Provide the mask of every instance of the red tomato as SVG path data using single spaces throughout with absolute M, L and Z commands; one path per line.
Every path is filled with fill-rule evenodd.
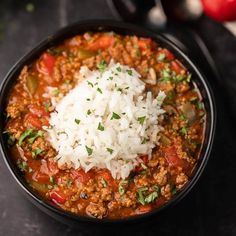
M 42 127 L 42 123 L 39 118 L 36 115 L 29 113 L 25 115 L 25 124 L 30 127 L 38 129 L 41 129 Z
M 47 184 L 49 183 L 49 179 L 50 179 L 48 175 L 39 171 L 38 171 L 34 172 L 34 173 L 32 177 L 33 180 L 41 184 Z
M 144 50 L 150 47 L 152 40 L 149 38 L 141 38 L 140 40 L 139 38 L 138 45 L 141 50 Z
M 164 150 L 164 154 L 167 161 L 169 165 L 175 167 L 179 167 L 186 168 L 188 164 L 187 165 L 187 161 L 184 160 L 179 158 L 177 154 L 176 150 L 174 146 L 170 146 L 172 147 L 166 147 Z
M 173 60 L 174 59 L 174 55 L 168 50 L 164 48 L 165 49 L 160 50 L 158 53 L 158 55 L 162 53 L 166 55 L 164 56 L 169 60 Z
M 98 38 L 93 42 L 88 45 L 88 49 L 91 50 L 96 51 L 100 49 L 105 49 L 109 47 L 113 44 L 114 40 L 114 37 L 111 35 L 103 35 Z
M 206 14 L 207 15 L 218 21 L 231 21 L 236 20 L 236 0 L 202 0 L 203 9 Z
M 64 204 L 66 202 L 66 198 L 63 193 L 64 192 L 58 191 L 51 191 L 53 192 L 49 192 L 51 193 L 49 194 L 52 200 L 55 204 Z
M 176 61 L 172 61 L 171 63 L 171 67 L 173 71 L 174 70 L 177 74 L 181 74 L 180 73 L 183 69 L 181 65 Z
M 146 213 L 151 211 L 152 210 L 152 206 L 150 205 L 141 205 L 143 206 L 139 206 L 135 211 L 135 212 L 137 215 Z
M 49 53 L 45 53 L 42 55 L 42 59 L 46 69 L 47 69 L 48 75 L 52 75 L 54 69 L 55 61 L 56 61 L 55 57 L 49 54 Z
M 71 172 L 72 178 L 77 180 L 82 183 L 87 183 L 92 177 L 93 179 L 93 173 L 94 172 L 90 171 L 86 173 L 84 170 L 80 169 L 77 169 L 79 170 L 72 170 Z
M 46 117 L 50 116 L 49 115 L 45 110 L 44 108 L 37 105 L 31 105 L 30 104 L 29 109 L 30 112 L 38 117 L 48 116 Z

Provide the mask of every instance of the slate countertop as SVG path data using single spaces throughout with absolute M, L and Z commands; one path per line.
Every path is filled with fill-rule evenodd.
M 210 160 L 202 176 L 197 184 L 186 198 L 165 215 L 157 220 L 157 224 L 148 228 L 139 229 L 135 234 L 140 235 L 193 235 L 236 235 L 236 190 L 235 186 L 236 174 L 235 120 L 236 112 L 236 39 L 220 25 L 204 17 L 197 25 L 197 30 L 205 40 L 221 74 L 221 81 L 215 81 L 218 87 L 214 91 L 217 100 L 218 122 L 213 150 Z M 23 0 L 0 0 L 0 79 L 2 81 L 7 72 L 15 62 L 41 40 L 59 28 L 75 21 L 86 19 L 115 19 L 105 0 L 88 0 L 84 1 L 70 0 L 38 0 L 31 1 L 35 8 L 33 12 L 26 11 L 26 5 L 30 2 Z M 73 229 L 58 222 L 43 213 L 28 201 L 23 195 L 0 157 L 0 234 L 9 236 L 16 235 L 20 236 L 27 235 L 79 235 L 102 234 L 99 229 Z M 134 229 L 130 231 L 123 228 L 122 232 L 134 233 Z M 120 231 L 114 231 L 113 235 L 119 235 Z M 222 90 L 225 94 L 222 98 Z

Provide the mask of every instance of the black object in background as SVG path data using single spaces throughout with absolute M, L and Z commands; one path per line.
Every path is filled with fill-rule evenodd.
M 156 224 L 145 228 L 129 229 L 121 227 L 119 231 L 114 230 L 111 235 L 147 235 L 190 236 L 221 235 L 232 236 L 236 235 L 236 191 L 235 184 L 236 174 L 235 121 L 234 116 L 236 112 L 236 39 L 221 25 L 203 17 L 195 25 L 195 30 L 201 37 L 207 45 L 210 52 L 221 75 L 220 82 L 210 76 L 209 80 L 214 89 L 218 112 L 218 124 L 216 132 L 216 138 L 211 157 L 201 179 L 188 196 L 168 213 L 156 219 Z M 112 19 L 116 18 L 110 10 L 106 0 L 88 0 L 84 1 L 72 0 L 30 0 L 34 5 L 34 12 L 26 11 L 27 0 L 0 0 L 0 78 L 3 79 L 7 72 L 18 59 L 42 39 L 64 25 L 80 20 L 99 18 Z M 105 235 L 96 228 L 76 229 L 76 230 L 59 223 L 40 211 L 27 200 L 22 194 L 0 157 L 0 235 L 8 236 L 55 235 L 69 236 L 78 235 Z M 222 98 L 222 93 L 224 93 L 227 99 Z M 186 34 L 186 41 L 191 41 Z

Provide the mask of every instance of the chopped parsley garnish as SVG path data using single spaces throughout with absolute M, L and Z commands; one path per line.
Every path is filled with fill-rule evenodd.
M 181 120 L 185 121 L 186 119 L 185 115 L 183 114 L 181 114 L 180 117 Z
M 87 81 L 88 85 L 90 85 L 92 88 L 94 86 L 93 83 L 92 83 L 89 81 Z
M 146 116 L 142 116 L 144 117 L 138 117 L 138 120 L 141 125 L 143 125 L 145 120 Z
M 172 79 L 174 83 L 178 83 L 184 80 L 185 78 L 185 76 L 179 74 L 177 75 L 172 78 Z
M 121 185 L 119 185 L 118 190 L 121 196 L 122 195 L 125 193 L 125 190 L 123 186 Z
M 39 148 L 38 148 L 32 151 L 32 157 L 35 158 L 39 155 L 42 154 L 43 150 Z
M 191 80 L 191 76 L 193 75 L 189 74 L 188 73 L 186 80 L 189 84 Z
M 163 69 L 161 72 L 161 77 L 160 81 L 162 82 L 166 82 L 171 80 L 171 74 L 170 69 Z
M 15 137 L 7 132 L 5 132 L 3 133 L 7 135 L 7 142 L 8 146 L 13 146 L 14 145 L 16 140 Z
M 126 71 L 128 74 L 128 75 L 132 76 L 132 72 L 133 73 L 131 69 L 127 69 Z
M 30 136 L 31 134 L 32 136 L 33 130 L 34 129 L 29 129 L 27 130 L 22 134 L 21 135 L 18 142 L 18 143 L 20 147 L 25 139 L 26 138 Z
M 43 131 L 39 130 L 40 131 L 33 131 L 32 135 L 31 133 L 28 140 L 28 141 L 31 145 L 36 139 L 36 138 L 44 136 L 43 135 Z
M 144 200 L 146 204 L 152 203 L 158 196 L 158 192 L 155 191 L 151 193 L 146 197 L 145 198 Z
M 117 67 L 116 70 L 119 72 L 121 72 L 121 67 Z
M 148 141 L 146 140 L 148 139 L 144 138 L 141 144 L 144 144 Z
M 116 119 L 120 119 L 121 118 L 117 113 L 113 112 L 112 115 L 111 120 Z
M 177 189 L 175 184 L 174 183 L 171 187 L 171 191 L 172 195 L 175 195 L 177 193 Z
M 98 68 L 100 72 L 104 72 L 106 68 L 107 64 L 106 64 L 105 60 L 101 60 L 99 64 L 97 65 L 97 69 Z
M 102 177 L 101 182 L 102 185 L 105 189 L 107 187 L 107 183 L 105 179 L 103 178 Z
M 49 112 L 49 108 L 51 105 L 51 103 L 50 102 L 46 102 L 43 104 L 46 112 Z
M 97 129 L 101 131 L 104 131 L 104 126 L 102 126 L 102 125 L 99 121 L 98 128 Z
M 127 112 L 123 112 L 122 115 L 125 115 L 126 113 Z
M 25 172 L 27 169 L 28 165 L 26 161 L 17 160 L 17 165 L 19 169 L 23 172 Z
M 113 149 L 109 148 L 107 148 L 107 150 L 111 155 L 113 153 Z
M 113 77 L 109 77 L 110 80 L 113 80 Z
M 187 126 L 186 128 L 185 126 L 181 128 L 180 132 L 182 135 L 186 135 L 188 130 L 187 131 Z
M 88 98 L 85 100 L 89 101 L 92 99 Z
M 93 149 L 88 147 L 89 146 L 85 146 L 88 154 L 89 156 L 92 155 L 93 151 Z
M 71 186 L 73 182 L 71 179 L 67 179 L 66 183 L 67 187 L 71 187 Z
M 145 199 L 143 193 L 144 192 L 148 190 L 148 187 L 141 187 L 143 188 L 139 188 L 137 191 L 138 195 L 138 201 L 143 205 L 145 205 Z
M 51 184 L 55 185 L 53 184 L 55 184 L 55 180 L 54 176 L 50 176 L 49 180 Z
M 60 92 L 60 90 L 58 89 L 56 89 L 52 91 L 52 93 L 54 96 L 58 96 Z
M 99 88 L 97 88 L 97 91 L 102 94 L 102 90 Z
M 79 119 L 75 119 L 75 123 L 79 125 L 80 124 L 80 120 Z
M 119 88 L 116 90 L 122 93 L 122 89 L 120 88 Z
M 163 53 L 160 53 L 157 58 L 158 61 L 164 61 L 166 57 L 167 56 Z
M 87 111 L 87 115 L 90 115 L 92 113 L 90 109 Z

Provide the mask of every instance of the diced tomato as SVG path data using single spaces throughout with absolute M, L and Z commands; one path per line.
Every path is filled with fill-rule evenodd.
M 51 191 L 53 192 L 49 192 L 51 193 L 49 194 L 52 200 L 55 204 L 64 204 L 66 202 L 66 198 L 62 191 Z
M 29 109 L 30 112 L 38 117 L 48 116 L 46 117 L 50 116 L 49 115 L 45 110 L 44 108 L 37 105 L 31 105 L 30 104 Z
M 97 174 L 98 177 L 102 178 L 106 181 L 108 185 L 115 189 L 116 187 L 117 189 L 117 185 L 116 182 L 109 171 L 105 169 L 101 169 L 103 170 L 100 170 Z
M 161 53 L 165 54 L 165 57 L 169 60 L 173 60 L 174 59 L 174 55 L 168 50 L 164 48 L 165 49 L 160 50 L 159 53 L 160 54 Z
M 149 163 L 148 162 L 148 155 L 143 155 L 139 157 L 143 160 L 144 165 L 145 164 Z
M 77 180 L 82 183 L 87 183 L 92 177 L 93 179 L 93 175 L 94 175 L 92 171 L 88 171 L 87 173 L 83 170 L 81 169 L 77 169 L 79 170 L 71 170 L 71 174 L 72 178 Z
M 48 175 L 39 171 L 38 171 L 34 172 L 34 173 L 32 177 L 33 180 L 41 184 L 45 184 L 49 183 L 49 179 L 50 179 Z
M 150 205 L 141 205 L 143 206 L 139 206 L 135 211 L 135 212 L 137 215 L 146 213 L 151 211 L 152 210 L 152 206 Z
M 144 155 L 140 156 L 140 159 L 142 159 L 144 165 L 146 165 L 148 162 L 148 155 Z M 142 165 L 141 164 L 137 166 L 136 166 L 134 171 L 137 172 L 143 171 L 144 169 Z
M 151 45 L 152 40 L 149 38 L 142 38 L 138 41 L 138 45 L 141 50 L 144 50 L 150 47 Z
M 171 69 L 173 70 L 178 74 L 180 74 L 183 69 L 185 69 L 180 65 L 181 64 L 176 61 L 172 61 L 171 64 Z
M 55 61 L 56 61 L 55 57 L 51 55 L 48 53 L 44 53 L 42 56 L 42 60 L 46 69 L 48 73 L 48 75 L 52 75 L 54 69 Z
M 96 51 L 100 49 L 105 49 L 113 45 L 114 39 L 115 38 L 111 35 L 103 35 L 98 38 L 93 42 L 92 42 L 88 45 L 88 49 L 94 51 Z
M 186 168 L 188 165 L 187 161 L 183 159 L 180 159 L 177 154 L 176 150 L 174 146 L 170 146 L 172 147 L 166 147 L 164 150 L 164 154 L 167 161 L 169 165 L 175 167 L 179 167 Z
M 38 117 L 36 115 L 29 113 L 30 114 L 26 114 L 25 119 L 25 124 L 30 127 L 40 129 L 42 128 L 42 123 Z

